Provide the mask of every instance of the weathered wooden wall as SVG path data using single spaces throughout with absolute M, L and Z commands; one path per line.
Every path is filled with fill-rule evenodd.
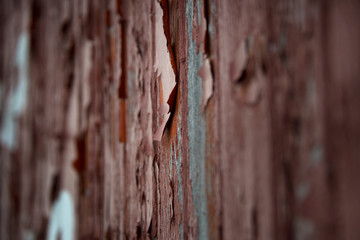
M 0 206 L 0 239 L 54 239 L 58 233 L 65 239 L 227 239 L 299 240 L 360 239 L 360 174 L 360 2 L 356 0 L 178 0 L 133 0 L 2 0 L 0 4 Z

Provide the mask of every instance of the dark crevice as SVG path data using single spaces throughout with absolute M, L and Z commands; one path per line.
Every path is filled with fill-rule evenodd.
M 170 192 L 172 201 L 171 203 L 172 211 L 171 222 L 174 223 L 175 221 L 175 210 L 174 199 L 175 201 L 174 197 L 175 199 L 174 192 L 174 183 L 171 179 L 170 181 L 171 193 Z
M 59 185 L 61 184 L 60 173 L 55 173 L 57 174 L 53 175 L 52 182 L 51 191 L 51 195 L 50 197 L 51 203 L 54 203 L 55 201 L 58 197 L 60 190 L 61 186 Z
M 105 238 L 107 240 L 111 240 L 112 239 L 111 236 L 112 234 L 111 233 L 112 231 L 110 226 L 109 225 L 106 231 Z
M 157 154 L 155 154 L 153 160 L 152 167 L 153 172 L 153 176 L 152 180 L 154 184 L 153 187 L 153 191 L 154 193 L 152 201 L 153 205 L 153 209 L 152 216 L 148 232 L 150 231 L 151 233 L 151 239 L 155 239 L 157 236 L 157 221 L 158 211 L 158 207 L 157 203 L 159 198 L 157 188 L 158 190 L 158 185 L 156 173 L 156 165 L 158 164 L 159 158 Z
M 135 41 L 136 41 L 137 51 L 142 61 L 143 57 L 143 51 L 141 45 L 142 47 L 142 44 L 140 40 L 140 38 L 138 34 L 136 34 Z
M 244 68 L 240 76 L 237 80 L 236 82 L 242 84 L 240 83 L 244 83 L 248 78 L 248 74 L 249 75 L 248 71 L 245 67 L 245 70 Z
M 105 25 L 108 27 L 112 26 L 111 25 L 111 12 L 108 8 L 105 12 Z
M 117 1 L 117 2 L 117 10 L 120 17 L 121 39 L 121 57 L 120 55 L 121 63 L 121 73 L 119 86 L 118 93 L 118 97 L 120 98 L 119 125 L 119 142 L 126 142 L 126 109 L 127 87 L 127 21 L 125 17 L 126 8 L 123 4 L 121 0 Z
M 87 160 L 88 160 L 87 153 L 87 135 L 88 134 L 84 133 L 82 134 L 76 138 L 77 157 L 75 160 L 72 165 L 74 169 L 78 174 L 79 178 L 79 184 L 80 194 L 83 195 L 85 194 L 86 184 L 86 180 Z
M 30 31 L 30 42 L 31 46 L 30 49 L 30 56 L 33 57 L 37 57 L 39 53 L 41 48 L 42 47 L 37 44 L 40 42 L 42 42 L 37 39 L 38 36 L 41 36 L 40 33 L 42 30 L 42 26 L 43 28 L 42 22 L 44 15 L 44 11 L 43 7 L 39 1 L 35 0 L 32 3 L 31 10 Z
M 240 76 L 236 79 L 236 83 L 241 85 L 242 86 L 247 86 L 250 82 L 252 78 L 256 75 L 256 61 L 254 57 L 255 56 L 250 56 L 247 60 L 246 64 L 244 68 L 241 72 Z
M 137 225 L 136 231 L 137 235 L 137 239 L 141 239 L 142 233 L 141 225 L 139 222 Z
M 206 22 L 206 26 L 205 41 L 205 52 L 209 58 L 211 55 L 211 38 L 210 33 L 208 29 L 209 29 L 210 21 L 210 11 L 211 11 L 210 7 L 209 0 L 204 0 L 204 14 Z
M 252 236 L 254 240 L 258 238 L 258 218 L 257 209 L 255 208 L 253 208 L 251 212 L 251 216 L 252 232 Z
M 293 227 L 294 227 L 293 223 L 294 215 L 293 211 L 294 207 L 294 201 L 293 197 L 294 195 L 294 191 L 293 186 L 294 188 L 293 182 L 293 178 L 290 165 L 286 159 L 283 159 L 282 164 L 283 170 L 283 174 L 285 186 L 286 201 L 285 208 L 285 224 L 287 224 L 286 229 L 286 233 L 287 239 L 292 240 L 293 238 Z
M 151 235 L 152 233 L 152 220 L 151 218 L 150 222 L 147 232 L 148 235 Z
M 254 69 L 250 66 L 252 65 L 248 63 L 242 71 L 240 75 L 236 80 L 236 84 L 238 84 L 242 86 L 248 86 L 251 80 L 254 76 L 255 74 Z
M 171 93 L 167 102 L 169 106 L 169 108 L 170 116 L 168 121 L 166 125 L 166 127 L 170 126 L 175 112 L 176 104 L 176 99 L 178 95 L 178 83 L 176 83 Z
M 127 96 L 127 88 L 126 84 L 127 76 L 127 40 L 126 36 L 127 32 L 127 24 L 126 20 L 122 19 L 120 22 L 121 28 L 121 72 L 119 90 L 119 98 L 121 99 L 125 99 Z
M 62 23 L 60 27 L 60 32 L 65 35 L 67 35 L 71 29 L 71 21 L 68 19 L 63 22 Z
M 136 185 L 138 189 L 139 187 L 139 178 L 140 172 L 139 174 L 139 170 L 137 167 L 136 172 L 135 179 L 136 181 Z

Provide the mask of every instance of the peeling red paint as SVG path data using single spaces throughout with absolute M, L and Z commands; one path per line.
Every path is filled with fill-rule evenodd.
M 360 239 L 358 227 L 360 192 L 357 187 L 359 163 L 359 77 L 360 5 L 357 1 L 249 0 L 198 0 L 190 1 L 160 0 L 140 1 L 118 0 L 97 1 L 43 0 L 22 0 L 18 1 L 0 1 L 1 31 L 4 37 L 0 38 L 0 127 L 3 132 L 7 115 L 6 106 L 22 67 L 14 59 L 28 54 L 16 54 L 18 38 L 23 35 L 29 43 L 28 92 L 25 106 L 16 120 L 16 149 L 0 144 L 0 239 L 45 239 L 53 218 L 60 219 L 55 206 L 61 205 L 65 213 L 74 206 L 75 239 L 264 239 L 268 240 L 305 239 L 333 240 L 338 239 Z M 71 197 L 73 204 L 54 204 L 63 190 Z

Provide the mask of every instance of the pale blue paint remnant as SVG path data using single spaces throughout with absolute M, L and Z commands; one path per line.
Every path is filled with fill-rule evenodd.
M 130 96 L 132 96 L 131 95 L 137 91 L 135 82 L 136 83 L 138 82 L 136 72 L 130 69 L 127 69 L 127 77 L 126 81 L 127 95 Z M 130 100 L 126 101 L 126 114 L 129 116 L 134 116 L 134 114 L 136 110 L 136 104 L 131 99 L 131 97 L 129 97 L 129 99 Z M 134 141 L 135 137 L 135 129 L 134 129 L 130 131 L 126 130 L 127 134 L 128 137 L 129 135 L 129 141 L 132 142 Z M 132 128 L 134 126 L 132 126 L 128 128 Z
M 180 209 L 182 212 L 182 185 L 181 168 L 182 161 L 181 142 L 181 117 L 179 112 L 178 119 L 179 119 L 177 129 L 177 136 L 178 144 L 177 148 L 178 152 L 178 156 L 175 158 L 175 162 L 178 178 L 178 197 L 180 205 Z
M 296 194 L 296 199 L 300 202 L 306 199 L 310 191 L 310 184 L 306 182 L 303 182 L 299 184 L 296 189 L 295 196 Z
M 173 145 L 171 145 L 170 150 L 169 164 L 170 172 L 170 179 L 172 179 L 172 168 L 173 154 Z
M 6 107 L 4 116 L 2 120 L 1 138 L 1 142 L 11 150 L 15 149 L 17 143 L 15 138 L 16 136 L 17 125 L 16 122 L 18 118 L 21 114 L 26 105 L 28 84 L 29 80 L 28 69 L 29 71 L 29 35 L 26 31 L 20 35 L 17 46 L 17 50 L 15 60 L 15 64 L 18 70 L 18 80 L 17 85 L 15 89 L 11 86 L 9 95 L 7 99 Z
M 177 145 L 178 154 L 175 158 L 175 163 L 177 172 L 178 180 L 178 196 L 181 214 L 183 210 L 182 197 L 182 186 L 181 167 L 182 161 L 181 142 L 181 116 L 179 112 L 178 117 L 177 134 L 178 147 Z M 182 221 L 181 219 L 180 226 L 180 239 L 183 240 L 183 226 Z
M 313 147 L 312 147 L 310 155 L 310 160 L 313 166 L 318 166 L 323 159 L 324 151 L 324 150 L 323 146 L 318 144 Z
M 295 220 L 295 227 L 294 231 L 295 236 L 295 240 L 301 240 L 314 239 L 315 227 L 315 226 L 312 221 L 309 220 L 301 217 L 297 217 Z
M 197 10 L 197 25 L 199 26 L 200 25 L 201 17 L 201 10 L 200 1 L 198 0 L 196 0 Z
M 189 43 L 188 50 L 188 69 L 187 73 L 188 83 L 188 127 L 190 174 L 195 212 L 198 222 L 198 239 L 208 239 L 208 222 L 207 199 L 206 194 L 205 171 L 205 120 L 201 114 L 202 96 L 202 80 L 197 74 L 202 65 L 202 52 L 197 53 L 196 46 L 192 33 L 193 29 L 192 25 L 194 16 L 194 12 L 193 1 L 187 0 L 186 5 L 187 27 Z M 200 10 L 200 5 L 197 0 L 198 6 L 198 10 Z
M 34 240 L 36 239 L 35 236 L 34 232 L 30 230 L 24 230 L 23 234 L 23 238 L 21 239 L 28 240 Z
M 73 202 L 70 194 L 66 191 L 62 191 L 54 205 L 51 212 L 51 216 L 48 228 L 47 236 L 47 240 L 56 240 L 59 233 L 62 240 L 70 240 L 74 239 L 74 211 Z
M 183 225 L 184 224 L 180 223 L 180 239 L 183 240 Z
M 208 1 L 210 5 L 210 14 L 208 14 L 208 20 L 209 22 L 207 24 L 207 31 L 209 32 L 211 40 L 213 39 L 214 33 L 214 16 L 216 19 L 216 7 L 214 1 L 210 0 Z

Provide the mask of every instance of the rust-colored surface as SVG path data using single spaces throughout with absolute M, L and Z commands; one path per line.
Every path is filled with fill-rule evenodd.
M 359 1 L 309 0 L 183 0 L 135 0 L 76 0 L 18 0 L 0 2 L 0 239 L 101 239 L 224 239 L 303 240 L 360 239 L 360 191 L 358 187 L 360 163 L 360 14 Z

